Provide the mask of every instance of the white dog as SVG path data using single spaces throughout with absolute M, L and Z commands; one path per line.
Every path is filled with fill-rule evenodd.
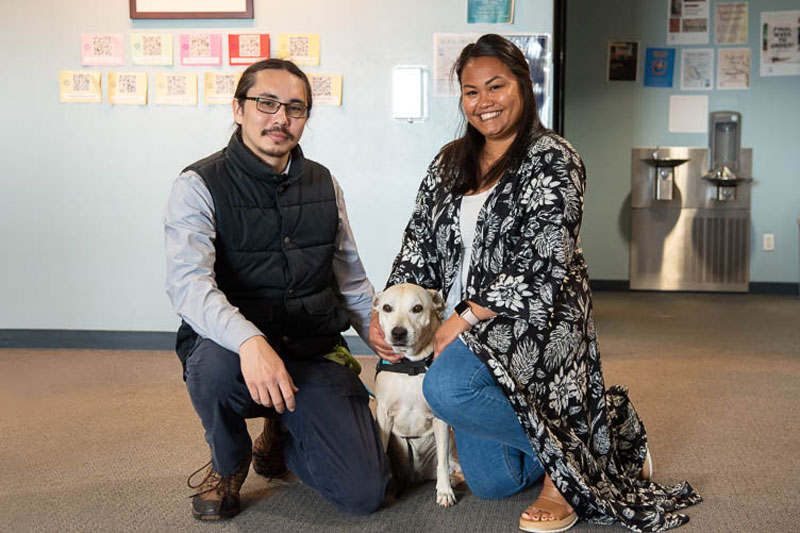
M 436 500 L 439 505 L 448 507 L 457 502 L 451 484 L 451 473 L 460 472 L 460 466 L 455 459 L 450 439 L 449 426 L 442 420 L 435 418 L 423 395 L 422 385 L 425 372 L 432 359 L 434 333 L 442 321 L 444 302 L 438 292 L 407 283 L 402 283 L 391 287 L 375 296 L 372 308 L 378 313 L 380 325 L 384 332 L 386 342 L 398 353 L 403 353 L 406 357 L 395 365 L 384 361 L 379 364 L 375 382 L 377 420 L 384 448 L 392 458 L 401 481 L 408 483 L 436 479 Z

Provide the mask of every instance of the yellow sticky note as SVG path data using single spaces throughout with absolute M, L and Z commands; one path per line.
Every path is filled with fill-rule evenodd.
M 84 71 L 60 71 L 59 77 L 60 85 L 60 102 L 73 103 L 98 103 L 102 102 L 101 83 L 102 73 L 98 72 Z
M 206 72 L 204 75 L 204 101 L 206 105 L 230 105 L 233 99 L 238 81 L 242 74 L 241 72 L 231 72 L 227 73 L 221 72 Z
M 290 60 L 299 65 L 319 65 L 320 49 L 320 40 L 318 34 L 279 34 L 278 39 L 278 58 Z
M 314 106 L 320 105 L 337 106 L 342 106 L 342 74 L 315 74 L 307 74 L 311 85 L 312 95 L 312 101 Z
M 196 106 L 198 103 L 198 82 L 196 74 L 182 73 L 156 73 L 156 78 L 155 105 L 177 105 Z
M 146 73 L 138 72 L 109 72 L 108 83 L 108 99 L 110 104 L 131 105 L 147 105 L 147 92 L 148 78 Z

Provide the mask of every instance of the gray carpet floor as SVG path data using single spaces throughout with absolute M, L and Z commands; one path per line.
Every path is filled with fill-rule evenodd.
M 180 376 L 180 365 L 173 353 L 154 351 L 41 350 L 2 349 L 0 361 L 0 531 L 226 531 L 423 532 L 440 531 L 515 532 L 519 513 L 538 495 L 538 487 L 501 501 L 479 500 L 460 485 L 457 505 L 447 510 L 435 506 L 433 483 L 422 485 L 368 517 L 345 516 L 300 482 L 270 483 L 251 472 L 242 490 L 244 511 L 233 520 L 213 525 L 192 520 L 186 476 L 207 461 L 208 451 Z M 640 293 L 597 293 L 595 303 L 606 384 L 625 384 L 648 430 L 657 481 L 667 483 L 688 479 L 706 501 L 686 511 L 692 519 L 681 531 L 706 532 L 760 531 L 800 532 L 800 400 L 800 298 L 783 296 Z M 619 526 L 603 527 L 581 522 L 571 531 L 625 531 Z M 365 356 L 363 379 L 372 382 L 372 359 Z M 260 424 L 254 420 L 250 431 L 256 436 Z

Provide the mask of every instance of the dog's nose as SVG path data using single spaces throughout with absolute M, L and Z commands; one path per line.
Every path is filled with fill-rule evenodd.
M 395 342 L 404 342 L 407 338 L 408 333 L 406 328 L 400 327 L 399 326 L 392 328 L 391 333 L 392 340 Z

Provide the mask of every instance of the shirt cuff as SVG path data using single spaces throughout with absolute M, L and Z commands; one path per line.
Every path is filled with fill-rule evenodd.
M 238 354 L 240 346 L 247 340 L 254 336 L 264 335 L 258 328 L 247 320 L 244 320 L 239 323 L 233 324 L 226 330 L 224 341 L 225 342 L 224 347 Z

